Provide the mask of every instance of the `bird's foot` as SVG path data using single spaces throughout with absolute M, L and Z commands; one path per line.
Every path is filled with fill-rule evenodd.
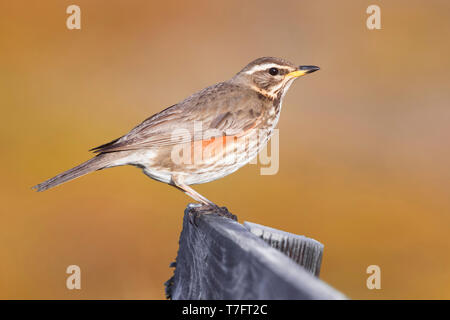
M 225 207 L 221 207 L 217 206 L 215 209 L 215 212 L 219 214 L 219 215 L 233 220 L 236 221 L 238 220 L 236 215 L 235 215 L 228 211 L 229 210 Z
M 189 222 L 193 225 L 197 227 L 198 225 L 197 220 L 201 215 L 208 214 L 215 214 L 237 221 L 237 216 L 228 211 L 229 210 L 225 207 L 220 207 L 214 204 L 208 205 L 195 204 L 190 206 L 189 215 Z
M 196 226 L 194 227 L 198 227 L 197 220 L 202 214 L 207 214 L 201 209 L 205 206 L 200 204 L 194 203 L 196 204 L 189 204 L 189 222 L 190 224 Z

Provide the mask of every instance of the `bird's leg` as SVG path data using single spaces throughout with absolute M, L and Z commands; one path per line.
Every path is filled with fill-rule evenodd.
M 205 214 L 213 212 L 219 213 L 219 215 L 227 217 L 237 221 L 237 217 L 229 212 L 226 207 L 220 207 L 208 199 L 197 192 L 189 186 L 183 183 L 183 179 L 178 176 L 172 175 L 171 180 L 173 186 L 182 191 L 189 196 L 195 200 L 203 204 L 202 208 L 195 209 L 194 223 L 195 225 L 195 218 L 200 214 Z
M 189 186 L 183 183 L 181 178 L 177 176 L 172 176 L 172 180 L 173 186 L 182 191 L 188 195 L 195 200 L 201 203 L 210 207 L 217 207 L 217 205 L 200 194 L 193 189 Z
M 188 195 L 195 200 L 203 204 L 202 208 L 194 208 L 189 211 L 190 223 L 197 226 L 197 218 L 202 214 L 210 213 L 211 208 L 215 208 L 216 206 L 214 203 L 203 196 L 187 185 L 182 182 L 182 179 L 176 176 L 172 176 L 172 185 L 183 192 Z

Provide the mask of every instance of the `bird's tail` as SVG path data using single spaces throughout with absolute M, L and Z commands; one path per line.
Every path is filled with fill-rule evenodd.
M 32 188 L 37 190 L 38 192 L 46 190 L 89 173 L 93 171 L 99 170 L 104 168 L 112 164 L 107 154 L 100 154 L 95 157 L 75 167 L 60 174 L 37 185 L 32 187 Z

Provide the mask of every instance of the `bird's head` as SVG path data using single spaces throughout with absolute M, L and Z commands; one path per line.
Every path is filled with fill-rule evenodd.
M 306 74 L 319 70 L 319 67 L 315 66 L 297 66 L 290 62 L 280 58 L 268 57 L 264 57 L 255 60 L 243 68 L 232 80 L 237 83 L 248 86 L 266 96 L 273 99 L 284 95 L 289 87 L 295 79 Z

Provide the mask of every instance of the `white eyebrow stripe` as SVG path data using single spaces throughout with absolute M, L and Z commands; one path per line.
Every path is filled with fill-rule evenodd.
M 267 64 L 257 65 L 253 66 L 251 69 L 245 72 L 247 74 L 251 74 L 258 71 L 266 70 L 272 67 L 281 68 L 287 68 L 284 66 L 282 66 L 278 64 L 272 63 L 265 63 Z

